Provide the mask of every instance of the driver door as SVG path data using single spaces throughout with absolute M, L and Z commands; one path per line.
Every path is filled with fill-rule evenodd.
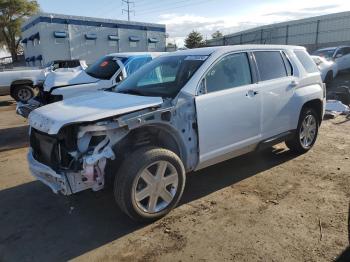
M 253 83 L 250 65 L 247 53 L 234 53 L 221 58 L 218 62 L 211 67 L 202 80 L 199 94 L 195 99 L 197 114 L 200 156 L 198 169 L 220 162 L 241 154 L 251 151 L 259 140 L 261 135 L 261 96 L 257 87 L 257 84 Z

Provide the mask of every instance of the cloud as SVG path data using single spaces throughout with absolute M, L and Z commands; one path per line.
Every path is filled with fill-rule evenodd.
M 286 0 L 279 3 L 269 4 L 262 4 L 251 9 L 249 13 L 240 15 L 230 16 L 220 16 L 208 17 L 202 15 L 171 13 L 160 15 L 160 23 L 166 24 L 167 30 L 171 42 L 177 41 L 175 42 L 181 46 L 186 36 L 193 30 L 199 31 L 206 38 L 210 39 L 212 33 L 218 30 L 225 34 L 233 33 L 259 26 L 273 23 L 299 19 L 348 10 L 350 10 L 350 2 L 339 0 L 333 0 L 333 3 L 328 5 L 321 5 L 315 1 L 307 0 Z M 288 5 L 288 11 L 285 10 Z
M 307 11 L 327 11 L 327 10 L 336 8 L 341 7 L 337 4 L 334 4 L 330 5 L 326 5 L 322 6 L 314 7 L 303 8 L 302 10 Z
M 194 30 L 199 32 L 206 38 L 210 39 L 212 33 L 218 30 L 225 34 L 239 31 L 251 28 L 260 25 L 260 23 L 245 21 L 237 21 L 231 17 L 225 18 L 210 18 L 201 16 L 191 15 L 163 14 L 165 15 L 161 15 L 161 20 L 158 22 L 166 24 L 167 32 L 169 33 L 171 42 L 176 41 L 179 46 L 183 45 L 183 41 L 188 33 Z

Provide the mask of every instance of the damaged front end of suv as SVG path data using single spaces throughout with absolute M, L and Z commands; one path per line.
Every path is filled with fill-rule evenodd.
M 127 153 L 141 146 L 150 145 L 167 147 L 187 159 L 186 156 L 196 151 L 197 144 L 194 126 L 195 120 L 195 113 L 193 103 L 189 98 L 179 98 L 180 102 L 174 107 L 169 99 L 162 103 L 161 98 L 155 98 L 153 102 L 147 102 L 141 110 L 107 118 L 103 120 L 73 123 L 61 127 L 44 116 L 37 110 L 30 115 L 30 143 L 31 147 L 28 156 L 29 165 L 32 175 L 50 187 L 54 192 L 69 195 L 88 189 L 95 191 L 103 189 L 107 178 L 114 170 L 107 170 L 125 158 Z M 197 160 L 195 153 L 192 158 L 189 158 L 186 165 L 190 168 L 194 166 Z M 126 99 L 132 100 L 133 96 L 121 94 L 106 94 Z M 187 137 L 187 144 L 183 143 Z M 181 121 L 185 118 L 189 121 Z M 176 131 L 181 129 L 181 133 Z

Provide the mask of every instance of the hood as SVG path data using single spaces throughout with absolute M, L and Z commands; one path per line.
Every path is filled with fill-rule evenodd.
M 108 92 L 97 91 L 84 95 L 67 99 L 41 107 L 31 112 L 29 116 L 29 122 L 30 126 L 36 129 L 49 134 L 57 134 L 62 127 L 68 124 L 94 121 L 135 111 L 155 106 L 161 105 L 163 102 L 162 98 L 158 97 L 149 97 Z
M 83 70 L 69 70 L 65 71 L 58 71 L 52 72 L 48 74 L 44 83 L 44 91 L 49 91 L 54 87 L 59 87 L 73 85 L 82 84 L 93 83 L 99 81 L 99 79 L 90 76 Z

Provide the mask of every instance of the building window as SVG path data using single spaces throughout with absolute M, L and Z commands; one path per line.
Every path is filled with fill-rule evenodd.
M 156 38 L 152 37 L 148 39 L 148 47 L 151 49 L 155 49 L 157 47 L 157 43 L 160 41 Z
M 86 40 L 86 44 L 89 45 L 95 45 L 96 44 L 96 40 Z
M 138 42 L 134 41 L 130 41 L 130 47 L 135 48 L 138 46 Z
M 150 41 L 149 46 L 149 48 L 155 49 L 156 47 L 156 43 L 151 43 Z
M 118 42 L 116 41 L 108 41 L 109 46 L 112 47 L 116 47 Z
M 56 38 L 55 40 L 55 44 L 64 44 L 66 40 L 65 38 Z

